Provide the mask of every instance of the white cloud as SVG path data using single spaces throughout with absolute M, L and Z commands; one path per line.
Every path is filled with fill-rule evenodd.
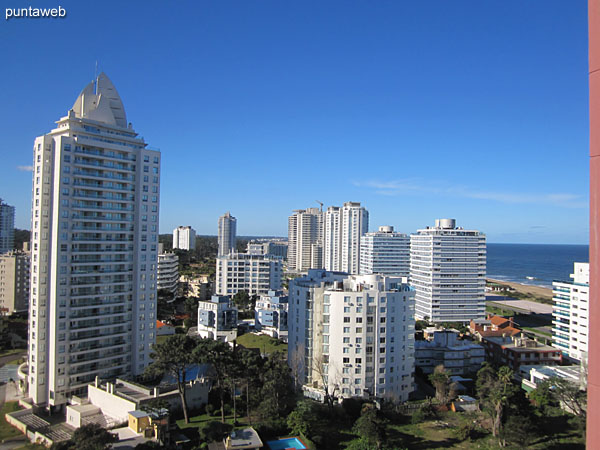
M 548 204 L 561 207 L 574 208 L 588 208 L 588 201 L 583 196 L 566 193 L 555 193 L 539 194 L 512 192 L 498 192 L 478 190 L 473 188 L 436 182 L 426 183 L 421 179 L 410 178 L 390 181 L 381 181 L 377 180 L 365 182 L 353 182 L 355 186 L 373 189 L 376 194 L 390 196 L 422 194 L 432 194 L 458 198 L 468 198 L 514 204 Z
M 18 167 L 17 165 L 17 169 L 21 171 L 26 171 L 30 172 L 33 171 L 33 166 L 29 165 L 27 166 L 23 166 L 19 165 Z

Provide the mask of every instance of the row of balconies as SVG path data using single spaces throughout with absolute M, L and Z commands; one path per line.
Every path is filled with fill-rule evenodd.
M 97 161 L 89 158 L 84 158 L 76 156 L 74 159 L 73 164 L 78 166 L 106 168 L 106 169 L 117 170 L 128 172 L 135 172 L 136 168 L 135 165 L 130 165 L 112 161 L 104 162 Z
M 84 178 L 85 177 L 107 179 L 122 181 L 133 182 L 135 181 L 135 176 L 126 174 L 119 173 L 108 171 L 88 169 L 89 168 L 75 168 L 72 172 L 72 174 L 78 177 Z
M 99 232 L 111 232 L 126 233 L 134 231 L 134 226 L 122 224 L 108 223 L 97 225 L 91 225 L 87 222 L 83 222 L 77 221 L 79 222 L 75 222 L 71 228 L 72 231 L 82 231 L 98 233 Z M 87 225 L 82 225 L 84 223 Z
M 93 149 L 86 147 L 77 146 L 73 153 L 91 155 L 102 159 L 107 158 L 125 161 L 136 161 L 136 155 L 133 153 L 129 154 L 125 153 L 117 153 L 113 151 L 107 150 L 101 150 Z
M 101 190 L 83 189 L 74 189 L 72 194 L 72 198 L 96 199 L 103 200 L 113 200 L 125 202 L 133 202 L 135 199 L 134 195 L 130 194 L 114 193 L 109 192 L 105 192 Z
M 103 330 L 85 331 L 81 331 L 75 332 L 70 334 L 69 338 L 70 342 L 79 341 L 88 341 L 95 340 L 99 338 L 104 339 L 108 337 L 128 336 L 131 332 L 128 328 L 120 326 L 116 325 L 108 327 L 103 327 Z
M 113 339 L 98 341 L 93 341 L 86 343 L 78 343 L 70 345 L 69 354 L 72 355 L 76 355 L 81 353 L 85 353 L 94 350 L 101 350 L 122 349 L 123 353 L 130 351 L 131 347 L 130 346 L 131 342 L 130 338 L 117 338 Z M 124 349 L 123 346 L 127 346 Z
M 122 183 L 108 182 L 97 181 L 95 182 L 85 180 L 78 178 L 73 180 L 73 186 L 84 186 L 98 189 L 99 190 L 111 190 L 120 191 L 131 192 L 135 191 L 135 187 L 131 185 Z

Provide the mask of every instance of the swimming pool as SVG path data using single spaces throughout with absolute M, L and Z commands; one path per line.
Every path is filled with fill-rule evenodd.
M 306 450 L 307 448 L 298 437 L 291 437 L 293 438 L 288 438 L 271 441 L 268 441 L 267 444 L 270 450 L 278 450 L 291 449 Z

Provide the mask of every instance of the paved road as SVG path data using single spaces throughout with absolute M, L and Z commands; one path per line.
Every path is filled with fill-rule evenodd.
M 513 299 L 506 297 L 486 296 L 486 302 L 513 309 L 518 312 L 520 311 L 539 314 L 552 314 L 552 305 L 525 300 Z

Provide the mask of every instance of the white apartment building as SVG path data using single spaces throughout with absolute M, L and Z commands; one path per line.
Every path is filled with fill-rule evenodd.
M 28 311 L 29 299 L 30 258 L 30 253 L 17 251 L 11 251 L 0 255 L 0 315 L 9 315 L 18 312 L 24 312 Z
M 241 291 L 246 291 L 250 295 L 261 295 L 266 294 L 271 290 L 280 290 L 282 286 L 282 260 L 278 258 L 266 256 L 232 252 L 230 255 L 218 257 L 216 261 L 216 294 L 221 295 L 228 295 L 232 296 Z
M 324 217 L 324 269 L 332 271 L 340 271 L 355 274 L 359 274 L 361 238 L 364 234 L 368 232 L 368 211 L 357 202 L 345 202 L 342 208 L 333 206 L 328 208 Z
M 97 377 L 108 378 L 141 374 L 150 362 L 151 347 L 155 343 L 156 285 L 159 203 L 160 152 L 146 148 L 146 144 L 127 121 L 123 104 L 112 82 L 102 73 L 85 87 L 66 116 L 58 120 L 56 129 L 35 139 L 33 154 L 32 230 L 28 373 L 29 395 L 36 405 L 57 406 L 65 404 L 72 395 L 84 395 L 88 384 Z
M 288 328 L 288 296 L 284 295 L 282 291 L 270 291 L 265 295 L 261 295 L 255 305 L 255 327 L 257 331 L 275 338 L 280 338 L 287 342 Z
M 377 275 L 349 275 L 342 273 L 310 269 L 307 276 L 290 281 L 288 321 L 288 361 L 295 379 L 304 386 L 305 394 L 317 398 L 322 398 L 324 394 L 323 386 L 327 385 L 330 394 L 343 397 L 386 398 L 395 401 L 406 401 L 413 389 L 414 367 L 414 292 L 406 282 L 406 278 Z
M 237 336 L 237 317 L 238 311 L 232 301 L 230 296 L 223 296 L 213 295 L 209 301 L 202 301 L 198 302 L 198 325 L 197 329 L 199 337 L 228 342 L 233 342 Z
M 173 249 L 181 249 L 189 251 L 195 249 L 196 241 L 196 233 L 194 229 L 190 226 L 179 226 L 173 230 Z
M 288 220 L 288 250 L 287 259 L 289 271 L 305 271 L 312 268 L 322 268 L 323 261 L 323 212 L 318 208 L 303 209 L 295 210 Z
M 406 277 L 409 277 L 410 269 L 410 239 L 408 235 L 395 232 L 392 226 L 381 226 L 377 232 L 367 233 L 361 237 L 360 250 L 360 274 L 371 274 L 376 273 Z
M 13 250 L 14 246 L 14 224 L 15 208 L 5 203 L 0 198 L 0 254 Z
M 411 236 L 410 281 L 416 292 L 415 316 L 419 319 L 427 319 L 437 323 L 442 322 L 468 322 L 472 319 L 485 319 L 486 238 L 484 234 L 475 230 L 466 230 L 461 227 L 456 227 L 455 219 L 437 219 L 434 226 L 419 230 Z
M 574 265 L 574 273 L 570 275 L 573 281 L 553 281 L 553 324 L 552 335 L 553 345 L 561 349 L 564 355 L 575 361 L 583 361 L 587 360 L 589 336 L 589 263 L 576 263 Z
M 228 212 L 219 218 L 218 223 L 218 256 L 225 256 L 232 252 L 236 252 L 236 229 L 237 219 Z
M 287 242 L 278 240 L 264 240 L 260 239 L 248 242 L 246 251 L 248 254 L 259 255 L 264 255 L 273 257 L 277 257 L 281 258 L 285 260 L 287 257 L 287 253 L 288 247 Z
M 471 375 L 477 372 L 485 361 L 485 348 L 481 345 L 472 341 L 466 340 L 458 340 L 459 332 L 452 330 L 437 330 L 433 332 L 433 340 L 415 341 L 415 365 L 421 368 L 424 374 L 431 374 L 437 366 L 443 365 L 447 371 L 453 375 Z
M 174 252 L 158 253 L 157 274 L 157 289 L 170 291 L 174 298 L 177 291 L 179 275 L 179 257 Z

